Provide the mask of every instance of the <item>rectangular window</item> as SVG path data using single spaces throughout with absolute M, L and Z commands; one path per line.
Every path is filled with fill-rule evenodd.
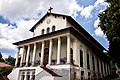
M 87 52 L 87 69 L 90 69 L 89 58 L 89 54 Z
M 81 71 L 81 80 L 84 80 L 84 71 Z
M 26 77 L 27 79 L 25 80 L 30 80 L 30 75 L 27 75 Z
M 21 75 L 21 80 L 24 80 L 25 76 L 26 75 Z
M 32 80 L 35 80 L 35 75 L 32 75 Z
M 88 72 L 88 80 L 90 80 L 90 72 Z
M 92 56 L 92 57 L 93 69 L 95 72 L 95 67 L 94 60 L 94 56 Z
M 80 67 L 83 67 L 83 52 L 84 51 L 80 50 Z

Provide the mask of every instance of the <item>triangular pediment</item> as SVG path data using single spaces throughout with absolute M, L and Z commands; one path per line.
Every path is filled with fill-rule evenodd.
M 35 25 L 29 30 L 32 32 L 33 32 L 37 25 L 41 23 L 45 20 L 45 18 L 50 16 L 51 15 L 55 16 L 56 17 L 62 16 L 63 18 L 67 17 L 71 17 L 70 16 L 61 14 L 53 13 L 51 13 L 47 12 Z

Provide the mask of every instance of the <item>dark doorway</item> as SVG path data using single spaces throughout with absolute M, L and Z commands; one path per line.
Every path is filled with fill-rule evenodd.
M 44 51 L 44 63 L 43 63 L 45 67 L 48 63 L 49 53 L 49 48 L 45 48 Z

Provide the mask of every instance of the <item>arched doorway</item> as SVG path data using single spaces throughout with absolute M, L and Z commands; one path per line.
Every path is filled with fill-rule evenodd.
M 45 48 L 44 51 L 44 60 L 43 64 L 45 67 L 48 63 L 49 53 L 49 48 Z

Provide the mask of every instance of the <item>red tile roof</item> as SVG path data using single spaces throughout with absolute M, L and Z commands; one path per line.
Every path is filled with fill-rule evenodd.
M 12 65 L 9 65 L 3 62 L 0 62 L 0 67 L 5 67 L 10 66 Z

